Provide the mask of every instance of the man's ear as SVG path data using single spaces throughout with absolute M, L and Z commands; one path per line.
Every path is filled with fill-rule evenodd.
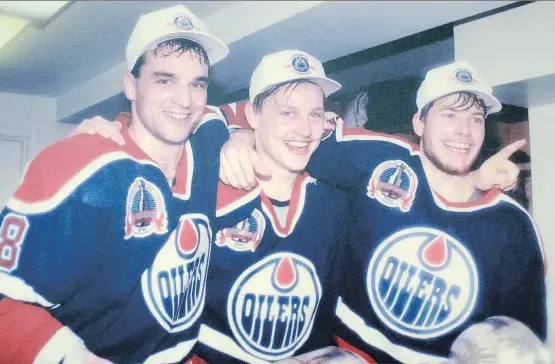
M 127 98 L 128 99 L 132 102 L 136 101 L 136 84 L 137 80 L 135 78 L 131 73 L 127 72 L 126 74 L 125 72 L 123 83 L 124 83 L 123 88 L 125 94 Z
M 260 121 L 260 115 L 255 112 L 253 104 L 251 101 L 250 101 L 245 104 L 245 116 L 248 123 L 253 130 L 257 129 L 259 127 Z
M 424 126 L 424 121 L 420 119 L 421 114 L 419 113 L 421 112 L 416 112 L 418 113 L 415 113 L 412 119 L 413 129 L 416 135 L 420 137 L 422 137 Z

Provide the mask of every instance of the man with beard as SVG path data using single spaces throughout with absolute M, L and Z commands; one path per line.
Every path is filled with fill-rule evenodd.
M 335 330 L 339 345 L 365 355 L 368 362 L 389 363 L 439 363 L 445 359 L 455 338 L 473 323 L 492 316 L 507 316 L 523 322 L 543 341 L 546 336 L 546 299 L 544 274 L 545 264 L 538 231 L 528 213 L 520 205 L 497 189 L 483 193 L 476 188 L 471 170 L 484 141 L 486 116 L 501 109 L 501 103 L 492 95 L 492 89 L 467 62 L 455 62 L 429 71 L 417 94 L 418 111 L 413 118 L 414 131 L 421 138 L 419 146 L 405 140 L 361 129 L 347 129 L 339 119 L 331 136 L 324 140 L 312 157 L 307 170 L 318 179 L 342 187 L 351 194 L 352 225 L 342 250 L 341 290 L 336 309 L 337 323 Z M 244 159 L 238 160 L 251 143 L 244 133 L 236 132 L 222 154 L 222 168 L 234 167 L 233 171 L 222 171 L 221 177 L 236 184 L 243 170 L 250 170 Z M 498 156 L 507 157 L 516 145 L 501 152 Z

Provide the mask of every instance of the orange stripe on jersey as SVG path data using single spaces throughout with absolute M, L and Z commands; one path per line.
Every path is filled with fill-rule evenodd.
M 220 107 L 227 121 L 229 127 L 237 127 L 246 129 L 250 129 L 250 126 L 247 121 L 245 111 L 246 102 L 239 102 L 237 103 L 225 104 Z
M 209 363 L 200 357 L 195 354 L 194 354 L 192 358 L 186 361 L 184 364 L 209 364 Z
M 433 192 L 446 206 L 451 207 L 458 207 L 462 208 L 473 207 L 488 204 L 495 200 L 498 196 L 502 193 L 500 189 L 496 188 L 493 188 L 484 195 L 479 199 L 474 201 L 462 202 L 452 202 L 448 200 L 444 197 L 438 193 L 434 191 Z
M 237 189 L 232 187 L 225 184 L 220 181 L 218 186 L 217 195 L 217 216 L 222 216 L 248 203 L 257 197 L 260 193 L 260 188 L 258 187 L 258 183 L 250 190 Z
M 360 356 L 367 362 L 371 364 L 378 364 L 372 357 L 365 353 L 361 350 L 355 347 L 348 343 L 340 337 L 336 335 L 335 336 L 335 340 L 337 343 L 338 347 L 343 349 L 348 350 Z
M 312 182 L 315 180 L 306 172 L 304 172 L 296 178 L 290 197 L 285 226 L 281 224 L 275 209 L 267 195 L 263 193 L 261 195 L 262 206 L 265 211 L 267 216 L 269 217 L 275 232 L 278 236 L 285 237 L 292 233 L 301 214 L 305 204 L 306 192 L 307 184 Z
M 8 298 L 3 298 L 0 302 L 0 325 L 2 333 L 0 336 L 0 362 L 5 363 L 33 363 L 36 357 L 46 344 L 62 326 L 46 309 L 26 303 L 12 300 Z
M 346 127 L 342 121 L 337 123 L 336 129 L 337 141 L 368 140 L 377 140 L 388 141 L 404 147 L 412 152 L 419 152 L 420 148 L 418 144 L 414 144 L 409 140 L 405 138 L 379 132 L 376 132 L 362 128 L 356 127 Z
M 47 200 L 53 196 L 59 191 L 74 177 L 80 172 L 90 163 L 96 159 L 111 152 L 121 151 L 123 149 L 112 141 L 101 136 L 84 134 L 59 141 L 49 146 L 39 153 L 31 162 L 24 176 L 23 182 L 16 192 L 14 197 L 20 201 L 26 203 L 33 203 Z
M 131 123 L 132 118 L 131 117 L 131 113 L 127 112 L 121 112 L 116 118 L 116 120 L 120 122 L 122 125 L 122 132 L 128 129 Z

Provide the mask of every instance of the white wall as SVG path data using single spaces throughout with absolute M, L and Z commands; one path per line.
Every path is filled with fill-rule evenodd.
M 555 203 L 555 190 L 553 186 L 555 171 L 553 140 L 555 133 L 555 35 L 555 1 L 535 2 L 454 27 L 455 60 L 468 60 L 492 85 L 497 95 L 503 103 L 527 107 L 529 112 L 533 210 L 533 216 L 542 234 L 545 251 L 548 261 L 547 285 L 548 289 L 548 344 L 555 359 L 555 224 L 553 218 L 553 207 Z
M 8 93 L 0 93 L 0 133 L 18 134 L 27 136 L 31 139 L 28 148 L 28 159 L 32 158 L 41 149 L 47 145 L 55 141 L 65 137 L 73 125 L 61 124 L 57 123 L 56 110 L 56 98 Z
M 533 216 L 543 237 L 548 264 L 547 284 L 549 288 L 548 295 L 548 315 L 550 319 L 548 337 L 553 357 L 555 358 L 555 221 L 553 215 L 553 208 L 555 204 L 555 190 L 552 185 L 555 180 L 555 168 L 553 142 L 555 134 L 555 103 L 543 106 L 530 108 L 529 113 L 531 157 L 533 208 Z
M 23 95 L 8 93 L 0 93 L 0 150 L 9 155 L 1 155 L 2 159 L 11 158 L 8 163 L 3 163 L 3 177 L 0 183 L 0 207 L 2 207 L 15 190 L 19 182 L 21 175 L 29 161 L 43 148 L 47 145 L 66 136 L 73 125 L 57 124 L 56 113 L 56 98 Z
M 464 59 L 477 67 L 487 80 L 494 85 L 500 85 L 547 75 L 554 73 L 555 62 L 555 3 L 548 1 L 539 1 L 454 27 L 455 55 L 456 60 Z

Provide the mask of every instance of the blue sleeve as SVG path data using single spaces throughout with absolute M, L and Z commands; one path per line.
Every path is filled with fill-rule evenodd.
M 535 225 L 529 217 L 522 212 L 513 221 L 505 220 L 506 227 L 511 229 L 510 239 L 507 245 L 503 247 L 500 262 L 502 267 L 497 275 L 499 289 L 497 298 L 500 309 L 499 315 L 504 315 L 519 320 L 528 326 L 544 343 L 547 335 L 546 290 L 544 258 L 540 238 Z
M 346 249 L 349 245 L 348 238 L 348 232 L 351 226 L 352 217 L 346 208 L 343 215 L 337 222 L 337 226 L 335 237 L 335 243 L 331 251 L 329 260 L 330 264 L 325 283 L 328 294 L 328 298 L 332 303 L 331 317 L 334 317 L 335 306 L 338 298 L 340 295 L 340 287 L 346 283 L 341 274 L 341 268 L 346 262 L 345 257 Z
M 193 185 L 192 190 L 198 191 L 198 194 L 203 196 L 203 204 L 205 209 L 212 212 L 210 217 L 212 228 L 217 228 L 217 222 L 215 217 L 219 178 L 220 158 L 221 148 L 229 138 L 229 133 L 225 122 L 218 114 L 204 115 L 210 119 L 203 122 L 190 138 L 192 148 L 195 152 L 195 177 L 193 177 Z
M 212 112 L 206 112 L 202 121 L 190 138 L 192 142 L 196 142 L 199 148 L 203 150 L 204 153 L 217 156 L 216 160 L 219 162 L 219 154 L 222 147 L 229 138 L 229 132 L 227 128 L 227 124 L 221 112 L 214 108 Z
M 407 155 L 416 147 L 407 141 L 384 134 L 374 132 L 360 128 L 345 128 L 340 120 L 333 132 L 322 140 L 321 144 L 314 153 L 307 167 L 307 171 L 316 178 L 337 187 L 344 189 L 354 188 L 362 179 L 367 179 L 369 174 L 379 163 L 400 153 Z
M 61 303 L 93 282 L 106 261 L 117 256 L 116 250 L 137 249 L 133 244 L 115 244 L 126 235 L 125 214 L 129 188 L 140 171 L 137 163 L 111 141 L 95 136 L 77 136 L 54 144 L 44 149 L 31 161 L 19 187 L 0 214 L 0 294 L 16 300 L 39 304 L 48 307 Z M 143 167 L 155 171 L 154 166 Z M 165 182 L 159 172 L 161 181 L 154 182 Z
M 103 196 L 114 196 L 110 192 L 118 187 L 114 177 L 109 179 L 94 175 L 86 186 L 73 191 L 59 201 L 48 200 L 42 203 L 27 203 L 17 199 L 11 199 L 0 215 L 1 255 L 0 261 L 1 293 L 14 299 L 35 303 L 48 307 L 60 303 L 85 286 L 87 282 L 94 279 L 94 272 L 102 263 L 102 257 L 106 254 L 105 237 L 106 229 L 100 228 L 108 226 L 112 223 L 113 206 L 117 199 L 109 200 Z M 25 181 L 16 194 L 24 194 L 31 181 Z M 29 178 L 41 178 L 38 174 L 31 172 Z M 42 175 L 43 180 L 49 177 Z M 28 197 L 33 193 L 26 193 Z

